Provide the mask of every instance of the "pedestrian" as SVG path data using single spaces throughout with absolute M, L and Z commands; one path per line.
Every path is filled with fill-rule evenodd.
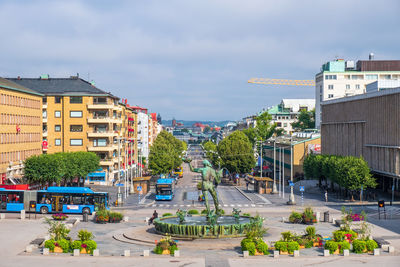
M 154 219 L 158 218 L 158 214 L 156 210 L 154 210 L 154 212 L 152 216 L 149 220 L 148 223 L 149 225 L 152 224 Z
M 325 202 L 328 202 L 328 193 L 326 189 L 325 191 L 325 195 L 324 193 L 325 197 Z

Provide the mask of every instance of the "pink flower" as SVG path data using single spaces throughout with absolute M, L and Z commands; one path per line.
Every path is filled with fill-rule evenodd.
M 82 249 L 83 248 L 87 248 L 87 244 L 81 244 Z

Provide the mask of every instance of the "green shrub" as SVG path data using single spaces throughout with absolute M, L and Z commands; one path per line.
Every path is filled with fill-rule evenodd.
M 247 216 L 250 217 L 252 216 L 248 213 L 243 213 L 242 217 L 243 216 Z
M 347 241 L 343 241 L 338 243 L 339 252 L 342 253 L 344 252 L 342 251 L 346 249 L 350 250 L 350 243 Z
M 295 241 L 290 241 L 292 242 L 288 242 L 287 245 L 287 249 L 289 253 L 293 253 L 295 249 L 296 250 L 299 250 L 299 244 Z
M 222 215 L 226 214 L 225 213 L 225 211 L 221 209 L 219 214 Z
M 55 242 L 54 239 L 48 239 L 50 240 L 46 240 L 44 246 L 44 247 L 49 249 L 50 251 L 54 251 L 55 246 Z
M 341 230 L 338 230 L 333 232 L 333 237 L 335 242 L 341 242 L 345 240 L 345 236 L 346 232 Z
M 279 241 L 275 243 L 275 249 L 283 252 L 287 252 L 288 250 L 288 242 L 280 241 Z
M 67 253 L 70 252 L 70 242 L 68 240 L 64 239 L 61 239 L 55 243 L 59 244 L 58 245 L 63 251 L 63 253 Z
M 315 227 L 311 226 L 308 226 L 305 231 L 306 231 L 307 236 L 311 238 L 314 238 L 316 235 L 316 231 Z
M 352 241 L 356 239 L 357 239 L 358 235 L 358 233 L 352 230 L 350 230 L 346 233 L 344 234 L 351 234 L 350 240 Z
M 109 215 L 109 222 L 113 223 L 117 223 L 121 221 L 123 218 L 123 214 L 119 212 L 110 212 Z
M 268 245 L 261 239 L 258 239 L 256 242 L 256 250 L 259 252 L 264 254 L 265 255 L 269 255 Z
M 79 251 L 82 247 L 81 248 L 82 242 L 80 240 L 76 240 L 71 243 L 71 248 L 74 249 L 79 249 Z
M 78 232 L 78 237 L 82 243 L 83 242 L 88 240 L 92 240 L 94 236 L 93 236 L 92 232 L 90 232 L 84 229 L 83 229 Z
M 47 218 L 45 218 L 46 221 L 49 225 L 50 226 L 48 231 L 51 237 L 56 241 L 67 238 L 70 231 L 71 230 L 67 228 L 65 224 L 59 221 L 53 221 Z
M 299 237 L 298 237 L 295 239 L 293 240 L 296 241 L 298 243 L 299 243 L 300 246 L 305 246 L 305 245 L 308 241 L 307 239 Z
M 312 240 L 310 240 L 305 243 L 305 248 L 309 248 L 313 247 L 314 243 L 314 241 Z
M 207 214 L 207 209 L 205 209 L 201 211 L 201 214 L 204 214 L 202 215 Z
M 163 250 L 160 246 L 157 245 L 154 249 L 154 251 L 153 249 L 154 253 L 158 254 L 162 254 Z
M 366 241 L 358 240 L 354 240 L 353 243 L 353 251 L 356 253 L 364 253 L 364 252 L 366 249 Z
M 165 213 L 161 216 L 164 217 L 173 216 L 173 214 L 171 213 Z
M 199 214 L 199 211 L 194 209 L 191 210 L 190 211 L 189 209 L 188 214 L 195 215 Z
M 255 255 L 256 247 L 255 243 L 251 240 L 249 239 L 245 242 L 243 242 L 242 247 L 242 251 L 249 251 L 249 255 Z
M 329 250 L 330 254 L 333 254 L 338 248 L 338 242 L 332 241 L 327 241 L 325 244 L 324 248 L 327 250 Z
M 173 255 L 175 254 L 173 253 L 177 250 L 179 250 L 177 246 L 175 245 L 171 245 L 173 246 L 170 246 L 169 250 L 170 248 L 170 254 Z
M 283 232 L 281 233 L 282 239 L 282 241 L 289 242 L 289 241 L 293 241 L 294 235 L 289 231 L 285 232 Z
M 289 222 L 294 223 L 302 223 L 302 217 L 301 213 L 300 213 L 293 211 L 289 217 Z
M 372 240 L 366 240 L 365 243 L 366 241 L 366 245 L 367 251 L 372 251 L 377 248 L 378 248 L 378 245 L 376 241 Z
M 86 249 L 88 253 L 92 254 L 93 252 L 97 247 L 97 243 L 95 241 L 91 240 L 87 240 L 81 243 L 84 244 L 87 246 Z

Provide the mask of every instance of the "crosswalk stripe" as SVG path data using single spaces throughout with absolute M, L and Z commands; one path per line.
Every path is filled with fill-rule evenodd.
M 160 204 L 160 207 L 164 207 L 164 204 Z
M 248 207 L 248 204 L 243 205 L 246 207 Z
M 229 206 L 225 204 L 224 207 L 228 207 Z
M 156 207 L 158 205 L 154 204 L 153 203 L 152 207 Z
M 229 206 L 233 207 L 236 206 L 232 204 Z
M 253 207 L 257 206 L 255 204 L 251 204 L 252 208 Z
M 184 205 L 180 205 L 180 207 L 184 207 Z
M 166 205 L 166 207 L 170 207 L 170 205 Z
M 239 204 L 236 206 L 241 207 L 243 206 Z
M 176 204 L 174 204 L 174 207 L 179 206 Z

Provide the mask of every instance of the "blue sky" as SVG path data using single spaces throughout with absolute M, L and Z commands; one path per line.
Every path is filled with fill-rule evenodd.
M 248 84 L 247 80 L 252 77 L 300 79 L 313 79 L 323 63 L 336 57 L 352 60 L 367 59 L 369 53 L 374 51 L 376 59 L 400 59 L 400 50 L 398 46 L 400 39 L 400 1 L 339 0 L 331 1 L 302 1 L 220 0 L 98 1 L 0 1 L 0 31 L 1 35 L 0 48 L 1 54 L 0 77 L 38 77 L 42 74 L 48 74 L 52 77 L 67 77 L 79 73 L 82 78 L 94 80 L 97 86 L 122 98 L 127 98 L 129 103 L 147 107 L 153 112 L 161 113 L 163 119 L 210 120 L 236 120 L 255 113 L 263 108 L 279 103 L 282 98 L 314 98 L 314 87 L 267 86 Z

